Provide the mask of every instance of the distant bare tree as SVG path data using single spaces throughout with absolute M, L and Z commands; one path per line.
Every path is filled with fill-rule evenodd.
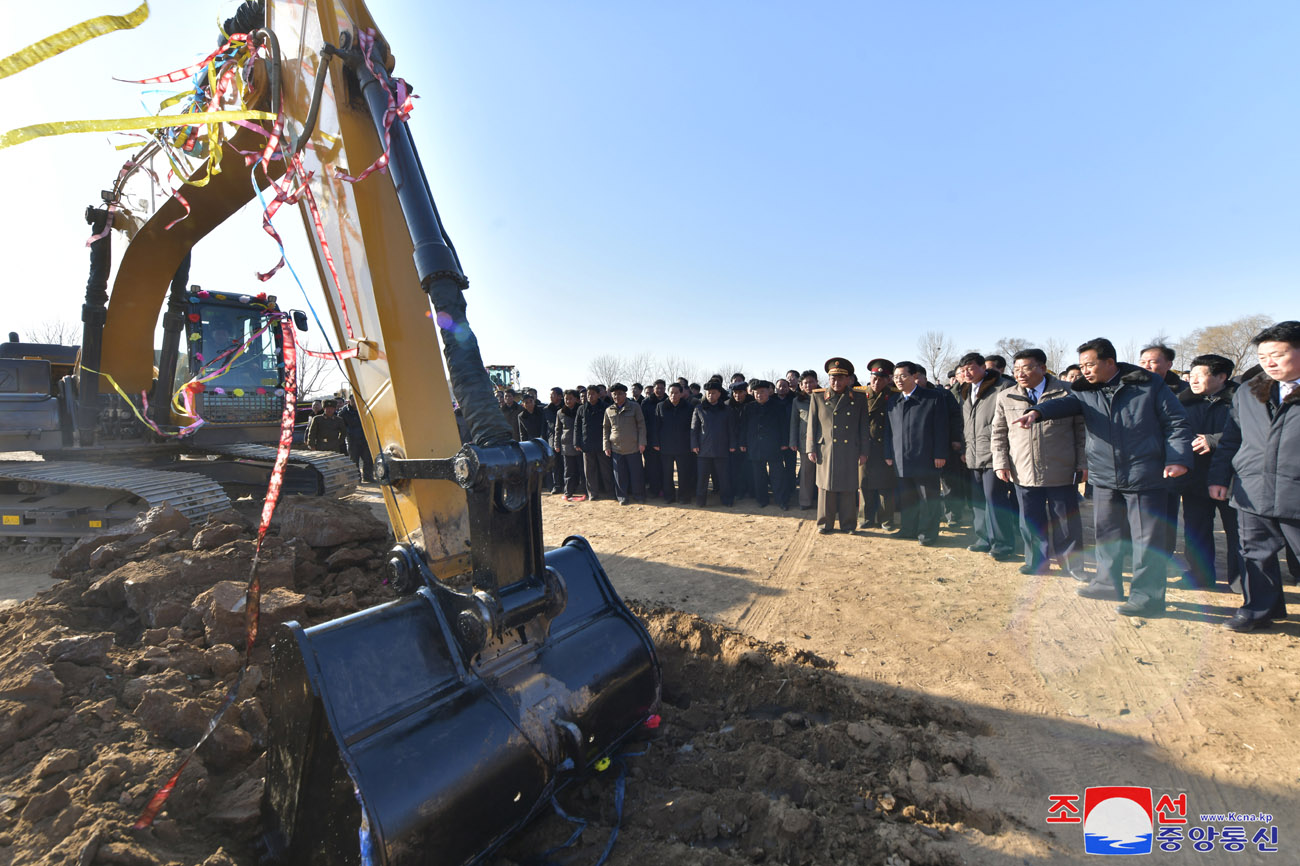
M 346 379 L 335 360 L 313 357 L 300 352 L 297 356 L 297 389 L 298 399 L 307 399 L 335 392 L 337 383 Z
M 994 354 L 999 354 L 1008 360 L 1008 365 L 1015 354 L 1025 348 L 1030 348 L 1034 345 L 1029 341 L 1025 339 L 1017 337 L 1002 337 L 995 343 L 994 350 Z
M 750 375 L 744 371 L 744 364 L 737 362 L 730 361 L 717 365 L 716 369 L 711 369 L 707 375 L 710 376 L 716 373 L 722 375 L 724 384 L 729 384 L 734 373 L 740 372 L 748 377 Z
M 1051 337 L 1040 347 L 1047 357 L 1047 367 L 1058 375 L 1067 364 L 1066 360 L 1068 348 L 1064 340 L 1058 337 Z
M 624 371 L 624 363 L 622 357 L 612 354 L 601 354 L 589 359 L 588 372 L 593 382 L 609 386 L 623 377 Z
M 682 376 L 686 377 L 688 381 L 702 382 L 702 366 L 695 360 L 679 355 L 669 355 L 661 358 L 656 362 L 656 367 L 660 372 L 659 376 L 670 382 Z
M 927 367 L 932 380 L 939 381 L 942 374 L 949 365 L 955 353 L 954 346 L 949 338 L 944 332 L 931 330 L 923 333 L 917 340 L 918 357 L 921 364 Z
M 1140 359 L 1141 347 L 1146 344 L 1131 339 L 1125 343 L 1123 347 L 1117 347 L 1118 361 L 1137 364 Z
M 623 370 L 622 375 L 628 380 L 625 384 L 641 383 L 647 386 L 655 377 L 654 373 L 657 368 L 657 363 L 649 352 L 641 352 L 623 361 Z
M 66 345 L 76 345 L 80 344 L 83 329 L 79 323 L 63 320 L 50 320 L 42 321 L 30 329 L 28 334 L 20 334 L 27 342 Z
M 1259 332 L 1273 324 L 1275 320 L 1268 315 L 1258 314 L 1237 319 L 1223 324 L 1204 327 L 1191 332 L 1183 341 L 1189 363 L 1194 355 L 1210 353 L 1221 355 L 1234 361 L 1240 370 L 1245 366 L 1250 366 L 1249 361 L 1252 357 L 1252 341 Z

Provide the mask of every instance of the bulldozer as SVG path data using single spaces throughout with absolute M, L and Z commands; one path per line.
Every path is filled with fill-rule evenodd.
M 73 539 L 131 521 L 140 510 L 169 503 L 195 523 L 229 506 L 231 492 L 265 490 L 275 458 L 283 400 L 284 354 L 282 331 L 274 324 L 280 313 L 274 296 L 205 289 L 188 283 L 191 249 L 216 223 L 210 220 L 244 198 L 242 190 L 226 193 L 216 180 L 189 196 L 204 208 L 166 230 L 184 211 L 174 198 L 145 220 L 125 207 L 127 189 L 163 146 L 154 141 L 127 163 L 99 204 L 84 212 L 93 233 L 80 347 L 18 341 L 16 334 L 0 345 L 0 452 L 34 452 L 42 460 L 0 460 L 0 539 Z M 340 496 L 356 488 L 357 469 L 340 454 L 299 450 L 292 453 L 283 488 L 289 493 Z M 108 292 L 113 232 L 117 230 L 130 241 Z M 162 347 L 154 349 L 154 328 L 162 311 Z M 300 331 L 307 328 L 306 314 L 296 310 L 291 317 Z M 251 184 L 250 172 L 242 170 L 242 181 Z
M 180 378 L 163 363 L 155 374 L 144 347 L 163 296 L 171 297 L 163 325 L 209 353 L 224 347 L 215 322 L 245 317 L 233 339 L 252 333 L 259 321 L 242 304 L 277 316 L 285 344 L 293 344 L 293 326 L 264 299 L 220 298 L 185 288 L 188 252 L 260 190 L 273 202 L 299 205 L 329 307 L 327 320 L 363 424 L 395 542 L 386 560 L 393 601 L 312 627 L 289 621 L 271 634 L 269 720 L 263 839 L 267 862 L 286 864 L 467 864 L 485 859 L 518 829 L 549 807 L 561 787 L 599 771 L 654 720 L 661 699 L 661 672 L 652 640 L 614 588 L 589 543 L 575 535 L 548 552 L 543 541 L 540 486 L 555 456 L 544 440 L 517 441 L 501 410 L 467 315 L 468 280 L 438 210 L 406 120 L 411 88 L 396 75 L 397 58 L 362 0 L 250 0 L 225 24 L 222 38 L 244 46 L 206 80 L 234 83 L 223 101 L 272 116 L 240 125 L 194 174 L 206 180 L 167 202 L 137 230 L 124 256 L 106 316 L 90 302 L 82 319 L 105 318 L 100 346 L 89 326 L 76 369 L 58 387 L 78 387 L 78 399 L 46 407 L 81 447 L 109 447 L 89 409 L 103 385 L 121 395 L 162 394 Z M 275 342 L 266 340 L 253 377 L 285 375 L 282 403 L 292 408 L 292 370 L 280 370 Z M 200 407 L 213 418 L 246 405 L 226 398 Z M 469 435 L 463 444 L 453 398 Z

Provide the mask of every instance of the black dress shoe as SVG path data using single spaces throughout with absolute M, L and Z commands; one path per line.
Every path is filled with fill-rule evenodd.
M 1087 583 L 1091 580 L 1087 575 L 1081 572 L 1071 571 L 1068 570 L 1063 572 L 1063 576 L 1071 578 L 1076 581 Z
M 1236 632 L 1250 632 L 1262 629 L 1271 625 L 1273 621 L 1270 617 L 1255 618 L 1246 613 L 1239 611 L 1223 624 L 1223 628 Z
M 904 533 L 901 529 L 892 533 L 890 537 L 906 540 L 914 540 L 918 537 L 916 534 Z
M 939 543 L 937 539 L 931 536 L 923 534 L 921 534 L 916 537 L 920 545 L 926 547 L 935 547 Z
M 818 533 L 828 535 L 833 533 L 833 528 L 828 525 L 823 525 L 818 528 Z
M 1019 568 L 1019 572 L 1026 575 L 1039 575 L 1044 574 L 1048 571 L 1043 564 L 1035 565 L 1026 563 Z
M 1117 607 L 1117 613 L 1126 616 L 1158 617 L 1163 615 L 1165 611 L 1165 605 L 1160 602 L 1153 602 L 1139 603 L 1129 599 Z
M 991 546 L 987 542 L 981 541 L 977 541 L 966 548 L 968 551 L 980 553 L 988 552 L 991 550 Z
M 1076 591 L 1079 596 L 1087 598 L 1103 600 L 1119 601 L 1115 591 L 1112 587 L 1089 583 L 1080 587 Z
M 1003 562 L 1012 562 L 1021 558 L 1011 550 L 991 550 L 991 555 L 996 561 Z
M 1212 588 L 1203 585 L 1190 579 L 1186 575 L 1176 580 L 1168 582 L 1168 587 L 1174 589 L 1194 591 L 1204 591 Z

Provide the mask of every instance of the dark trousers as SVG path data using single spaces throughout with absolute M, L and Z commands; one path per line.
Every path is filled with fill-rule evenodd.
M 862 490 L 863 498 L 863 524 L 877 523 L 883 524 L 892 522 L 896 508 L 896 483 L 894 486 L 877 488 L 867 487 Z
M 899 478 L 898 505 L 901 513 L 900 526 L 900 535 L 904 537 L 915 537 L 923 535 L 931 539 L 938 539 L 939 523 L 942 509 L 940 499 L 940 480 L 938 475 L 931 476 L 905 477 Z
M 752 477 L 746 466 L 747 456 L 738 449 L 730 454 L 730 476 L 733 487 L 733 499 L 741 499 L 752 494 Z
M 562 471 L 563 485 L 564 496 L 576 496 L 581 492 L 582 470 L 582 454 L 561 455 L 559 459 L 562 463 L 562 469 L 556 469 L 557 477 Z
M 792 449 L 786 449 L 781 452 L 782 467 L 781 472 L 786 493 L 786 505 L 793 496 L 797 482 L 797 474 L 798 456 L 796 451 Z
M 689 501 L 695 490 L 696 458 L 694 454 L 687 452 L 679 454 L 660 453 L 661 474 L 664 496 L 667 502 L 679 501 L 684 503 Z
M 953 453 L 948 458 L 940 476 L 941 487 L 940 488 L 943 500 L 942 512 L 946 520 L 950 523 L 964 522 L 969 515 L 971 503 L 971 491 L 970 474 L 961 461 L 959 455 Z
M 1218 513 L 1226 538 L 1227 580 L 1239 592 L 1242 566 L 1237 512 L 1229 503 L 1194 494 L 1183 494 L 1184 547 L 1190 581 L 1200 588 L 1212 588 L 1217 581 L 1216 548 L 1214 533 L 1214 516 Z
M 816 465 L 809 461 L 805 452 L 800 451 L 797 456 L 798 474 L 798 500 L 801 508 L 807 508 L 816 504 L 818 497 L 816 483 Z
M 771 496 L 778 506 L 788 507 L 789 495 L 785 482 L 783 464 L 782 460 L 766 461 L 747 460 L 749 464 L 753 493 L 760 507 L 769 505 L 769 484 L 771 489 Z
M 645 482 L 647 494 L 651 496 L 661 496 L 664 490 L 663 467 L 658 453 L 648 448 L 642 455 L 645 472 Z
M 730 455 L 725 457 L 710 457 L 698 456 L 697 461 L 696 500 L 698 505 L 702 507 L 706 504 L 709 480 L 712 476 L 715 490 L 719 493 L 721 503 L 725 506 L 731 506 L 734 502 L 733 492 L 731 486 Z
M 1139 604 L 1164 604 L 1170 552 L 1167 547 L 1169 493 L 1165 490 L 1139 491 L 1122 491 L 1094 486 L 1093 494 L 1097 571 L 1092 584 L 1113 587 L 1119 599 L 1124 599 L 1122 568 L 1126 552 L 1131 554 L 1133 566 L 1129 598 Z M 1124 539 L 1127 528 L 1129 539 Z
M 589 500 L 608 498 L 614 494 L 614 480 L 612 472 L 612 461 L 603 451 L 582 453 L 584 473 Z
M 615 452 L 611 456 L 615 495 L 620 504 L 632 500 L 645 501 L 645 483 L 644 470 L 641 452 L 622 454 Z
M 1300 521 L 1266 517 L 1243 510 L 1239 511 L 1241 544 L 1245 568 L 1243 582 L 1243 603 L 1238 612 L 1247 614 L 1253 619 L 1283 618 L 1286 614 L 1279 559 L 1279 555 L 1285 547 L 1300 549 Z
M 832 530 L 838 518 L 840 530 L 847 532 L 856 529 L 859 493 L 857 488 L 847 491 L 829 491 L 818 487 L 818 507 L 817 522 Z
M 373 459 L 366 439 L 362 436 L 347 436 L 347 454 L 351 461 L 357 466 L 361 480 L 365 482 L 370 482 L 374 481 L 373 472 Z
M 1011 553 L 1015 547 L 1015 522 L 1019 510 L 1013 485 L 997 478 L 994 469 L 969 469 L 971 484 L 972 526 L 977 538 L 990 546 L 993 553 Z
M 1025 547 L 1025 564 L 1045 571 L 1053 552 L 1062 569 L 1079 575 L 1083 574 L 1083 533 L 1077 499 L 1077 488 L 1073 486 L 1045 487 L 1025 487 L 1016 485 L 1015 489 L 1020 509 L 1020 525 Z

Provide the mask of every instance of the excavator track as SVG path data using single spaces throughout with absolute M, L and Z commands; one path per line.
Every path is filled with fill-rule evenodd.
M 230 506 L 230 499 L 217 482 L 195 473 L 107 465 L 78 461 L 0 461 L 0 537 L 78 537 L 131 520 L 139 511 L 169 503 L 195 524 L 201 523 L 211 514 Z M 24 481 L 37 486 L 34 492 L 23 492 L 18 486 Z
M 295 449 L 290 452 L 288 472 L 299 478 L 286 478 L 286 492 L 305 493 L 331 497 L 338 497 L 354 490 L 357 484 L 358 471 L 356 465 L 339 453 Z M 237 459 L 270 465 L 274 463 L 278 450 L 276 446 L 243 443 L 222 445 L 204 445 L 202 451 Z

